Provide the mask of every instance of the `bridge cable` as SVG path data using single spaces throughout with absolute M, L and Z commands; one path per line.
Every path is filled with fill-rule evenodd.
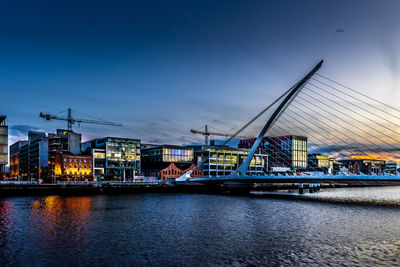
M 329 121 L 342 128 L 344 128 L 343 126 L 333 121 L 329 118 L 322 114 L 319 115 L 321 116 L 329 120 Z M 316 111 L 312 109 L 295 100 L 295 102 L 299 104 L 312 111 L 313 112 L 315 112 Z M 346 137 L 354 141 L 356 141 L 357 144 L 358 142 L 353 138 L 352 138 L 349 136 L 340 131 L 337 132 L 339 132 Z M 367 146 L 361 143 L 359 144 L 368 149 L 370 149 Z M 311 103 L 308 104 L 310 104 L 318 108 L 317 106 Z M 304 100 L 305 99 L 299 96 L 300 99 Z M 399 156 L 395 155 L 395 158 L 399 158 L 397 157 Z M 349 131 L 353 133 L 355 132 L 351 131 Z M 389 153 L 393 155 L 395 154 L 393 154 L 389 152 Z M 365 138 L 362 139 L 366 140 Z M 383 150 L 385 151 L 384 148 Z M 327 113 L 329 113 L 328 111 Z
M 400 127 L 400 125 L 388 120 L 387 119 L 376 114 L 371 112 L 370 111 L 355 104 L 350 102 L 351 101 L 346 100 L 343 98 L 337 95 L 335 95 L 327 91 L 322 88 L 315 85 L 311 83 L 308 83 L 311 85 L 327 93 L 336 97 L 337 98 L 341 99 L 341 100 L 351 104 L 352 105 L 357 107 L 370 114 L 388 122 L 397 126 L 398 127 Z M 370 107 L 374 107 L 373 106 L 367 103 L 364 104 L 366 104 Z M 361 114 L 360 116 L 362 116 Z
M 327 104 L 324 104 L 327 106 L 333 109 L 339 113 L 356 121 L 370 129 L 384 135 L 388 138 L 398 143 L 399 141 L 384 133 L 380 131 L 375 129 L 363 122 L 352 117 L 341 111 L 334 108 Z M 344 108 L 345 109 L 349 110 L 362 117 L 368 119 L 368 118 L 359 113 L 348 108 L 330 99 L 326 98 L 320 94 L 316 92 L 315 92 L 309 88 L 307 88 L 307 89 L 320 96 Z M 392 146 L 392 144 L 390 144 L 383 140 L 367 132 L 368 134 L 369 135 L 390 146 Z M 394 132 L 394 133 L 399 134 L 379 123 L 375 122 L 375 123 L 384 128 Z M 353 127 L 354 127 L 362 131 L 364 131 L 363 130 L 353 124 L 352 123 Z M 307 96 L 316 100 L 315 98 L 311 96 L 306 93 L 303 93 Z M 344 121 L 348 123 L 347 121 L 343 120 Z
M 321 171 L 316 168 L 318 167 L 311 167 L 307 165 L 309 165 L 308 162 L 308 150 L 307 148 L 306 163 L 307 169 L 310 168 L 314 170 L 315 171 Z M 290 131 L 296 134 L 301 136 L 302 135 L 297 132 L 298 131 L 293 131 L 291 128 L 287 127 L 292 130 Z M 281 129 L 283 128 L 279 127 L 276 123 L 275 125 L 276 127 Z M 283 123 L 280 122 L 276 122 L 281 124 Z M 290 164 L 289 165 L 290 167 Z
M 298 131 L 293 130 L 293 128 L 287 126 L 287 124 L 286 123 L 286 127 L 289 128 L 290 132 L 301 136 L 304 135 L 297 132 Z M 321 139 L 311 135 L 309 132 L 306 132 L 307 136 L 315 137 L 315 139 L 319 140 L 322 144 L 326 145 L 328 143 L 321 141 Z M 279 121 L 278 120 L 274 126 L 275 127 L 277 127 L 285 132 L 286 131 L 279 126 L 278 127 L 278 123 L 283 125 L 283 123 Z M 295 120 L 307 127 L 305 124 L 293 117 L 289 115 L 289 117 L 291 117 Z M 315 143 L 312 145 L 314 145 L 320 148 L 322 147 L 323 148 L 322 146 Z M 291 124 L 298 128 L 299 127 L 295 124 L 291 122 Z M 365 155 L 372 157 L 366 153 L 362 151 L 363 154 L 367 154 Z M 311 128 L 312 130 L 318 134 L 318 132 Z M 287 111 L 284 115 L 288 115 Z M 319 170 L 312 167 L 310 168 L 313 168 L 315 170 Z M 289 110 L 287 110 L 291 112 L 293 111 Z M 345 142 L 347 141 L 342 140 Z M 355 149 L 358 150 L 358 148 Z M 289 121 L 284 121 L 287 122 Z M 315 150 L 314 148 L 313 150 Z M 325 149 L 321 149 L 323 150 Z M 304 117 L 303 118 L 304 120 Z
M 286 91 L 279 97 L 273 102 L 264 109 L 253 118 L 247 123 L 243 126 L 236 132 L 227 140 L 222 144 L 225 145 L 228 143 L 245 129 L 262 115 L 273 106 L 286 95 L 298 84 L 296 82 L 296 84 Z
M 374 143 L 372 144 L 374 145 L 382 150 L 391 154 L 397 158 L 398 156 L 387 150 L 386 150 L 382 147 Z M 366 141 L 369 142 L 369 140 L 353 131 L 352 131 L 349 129 L 346 130 L 348 130 L 353 134 L 357 135 L 357 136 Z M 337 123 L 332 120 L 330 121 L 342 128 L 346 129 L 344 126 L 341 125 Z M 330 112 L 325 110 L 325 112 L 334 116 L 340 119 L 340 118 L 336 116 Z M 346 121 L 342 121 L 345 122 L 351 126 L 355 126 L 350 123 Z M 314 104 L 310 103 L 308 103 L 314 106 L 315 106 Z M 299 98 L 304 100 L 304 98 L 300 97 Z M 364 146 L 366 145 L 361 144 Z
M 360 151 L 358 150 L 360 149 L 352 145 L 343 139 L 340 138 L 334 135 L 336 138 L 340 140 L 344 143 L 348 144 L 351 148 L 356 149 L 356 151 Z M 306 132 L 306 134 L 312 137 L 315 137 L 315 139 L 319 140 L 322 144 L 327 145 L 328 143 L 321 141 L 321 139 L 311 135 L 310 133 Z M 298 122 L 306 126 L 305 124 L 298 120 L 293 117 L 291 118 L 295 119 Z M 318 134 L 319 134 L 315 129 L 311 128 L 310 129 L 312 130 Z M 321 129 L 323 130 L 329 134 L 330 134 L 329 132 L 322 128 Z M 327 138 L 329 140 L 332 140 L 332 143 L 335 143 L 334 140 L 333 141 L 330 137 L 329 139 Z M 290 115 L 286 113 L 286 115 L 291 117 Z M 305 118 L 300 115 L 299 116 L 302 118 Z M 317 145 L 317 146 L 319 145 L 315 144 L 313 145 Z M 362 153 L 366 154 L 365 152 Z M 298 115 L 298 113 L 296 114 Z M 319 127 L 318 125 L 317 127 Z M 323 148 L 322 150 L 324 150 Z
M 350 123 L 345 120 L 341 119 L 341 118 L 337 116 L 335 117 L 340 119 L 347 124 L 363 132 L 368 134 L 368 135 L 373 137 L 391 146 L 390 144 L 377 137 L 366 131 L 364 131 L 360 128 Z M 305 95 L 312 98 L 318 102 L 340 113 L 341 112 L 337 109 L 325 103 L 324 103 L 317 99 L 303 92 Z M 362 136 L 348 129 L 350 131 L 354 134 L 368 142 L 369 140 Z M 378 147 L 379 148 L 385 150 L 379 145 L 374 143 L 374 145 Z M 327 113 L 332 115 L 333 114 L 325 110 Z M 354 118 L 353 119 L 361 123 L 360 121 Z M 391 152 L 386 150 L 386 152 L 392 153 Z M 392 148 L 396 148 L 394 147 L 392 146 Z M 341 127 L 343 127 L 342 125 Z
M 340 83 L 329 78 L 320 74 L 316 73 L 315 75 L 317 75 L 340 86 L 341 86 L 350 90 L 365 97 L 378 103 L 398 112 L 400 112 L 400 110 L 396 108 L 386 104 L 380 101 L 370 97 L 369 96 L 359 92 L 358 91 Z
M 400 135 L 400 133 L 396 132 L 380 123 L 370 119 L 371 118 L 367 117 L 359 112 L 344 106 L 338 103 L 338 102 L 326 97 L 319 93 L 317 93 L 315 89 L 307 87 L 308 90 L 338 105 L 352 112 L 353 112 L 359 116 L 364 118 L 372 122 L 377 124 L 382 127 L 390 131 L 395 134 Z M 337 98 L 351 105 L 355 105 L 353 103 L 349 101 L 339 97 L 336 95 L 327 91 L 322 88 L 317 86 L 310 83 L 310 85 L 311 85 Z M 376 114 L 368 112 L 371 114 L 381 119 L 386 120 L 386 119 Z M 389 122 L 399 127 L 400 127 L 400 125 L 398 125 L 392 122 L 388 121 Z M 398 142 L 397 139 L 396 142 Z
M 269 136 L 267 141 L 271 141 L 275 144 L 273 148 L 273 156 L 276 157 L 277 157 L 283 161 L 287 164 L 286 167 L 288 167 L 292 166 L 292 163 L 288 161 L 288 159 L 283 157 L 283 156 L 278 155 L 281 153 L 276 153 L 276 151 L 282 151 L 282 149 L 280 149 L 276 148 L 282 145 L 280 144 L 279 144 L 277 140 L 274 140 L 275 139 L 274 136 Z M 272 129 L 278 136 L 275 137 L 278 139 L 279 139 L 279 137 L 285 136 L 281 134 L 274 129 Z M 306 165 L 306 167 L 298 167 L 301 168 L 307 169 L 307 165 L 308 159 L 306 155 L 306 161 L 305 159 Z M 315 170 L 314 171 L 318 170 L 314 167 L 311 167 Z M 274 166 L 277 167 L 282 167 L 280 166 Z
M 274 152 L 277 151 L 282 151 L 282 149 L 278 149 L 277 147 L 282 146 L 274 140 L 274 137 L 269 137 L 268 140 L 274 142 L 276 144 L 273 149 L 273 156 L 276 157 L 276 156 L 286 163 L 288 165 L 285 167 L 289 167 L 293 165 L 292 163 L 287 160 L 287 159 L 282 156 L 279 156 L 279 153 Z M 306 157 L 306 167 L 304 167 L 302 168 L 307 169 L 308 161 L 307 155 Z M 276 134 L 277 132 L 277 135 L 282 135 L 274 129 L 273 130 Z M 313 167 L 314 171 L 318 170 Z M 279 136 L 275 137 L 277 138 L 281 137 Z M 277 167 L 282 167 L 280 166 L 274 166 Z M 300 166 L 299 168 L 301 168 Z
M 372 156 L 363 151 L 359 151 L 359 148 L 356 147 L 352 145 L 343 139 L 338 137 L 334 135 L 337 138 L 343 142 L 349 145 L 349 146 L 357 151 L 361 152 L 366 155 L 371 157 Z M 319 128 L 328 133 L 328 134 L 332 134 L 330 133 L 324 129 L 310 121 L 309 121 L 302 116 L 297 113 L 295 114 L 297 115 L 311 123 L 315 125 Z M 314 137 L 320 141 L 322 140 L 316 137 L 311 135 L 310 133 L 306 132 L 306 134 L 312 137 Z M 304 123 L 299 120 L 298 120 L 293 117 L 292 118 L 294 119 L 301 124 L 302 124 L 305 126 L 306 126 Z M 311 128 L 310 129 L 312 130 L 318 134 L 318 133 L 315 129 Z M 328 143 L 324 142 L 320 142 L 325 145 Z M 287 112 L 286 115 L 291 117 Z M 298 109 L 300 110 L 303 112 L 305 112 L 301 110 L 302 109 Z M 320 147 L 320 146 L 316 144 L 313 145 L 316 145 Z M 333 140 L 329 138 L 328 140 Z M 294 125 L 296 124 L 291 123 Z M 290 112 L 292 112 L 291 109 Z M 334 143 L 334 142 L 335 141 L 331 142 Z M 323 148 L 322 150 L 324 150 Z

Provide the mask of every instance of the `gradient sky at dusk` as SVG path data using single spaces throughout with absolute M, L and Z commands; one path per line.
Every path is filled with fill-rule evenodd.
M 39 111 L 63 115 L 59 112 L 70 107 L 83 113 L 72 114 L 80 118 L 95 118 L 124 123 L 124 128 L 90 125 L 82 125 L 74 130 L 82 132 L 84 141 L 94 137 L 115 136 L 138 138 L 145 142 L 182 144 L 203 141 L 202 137 L 192 135 L 189 130 L 208 124 L 227 132 L 237 129 L 249 120 L 305 74 L 321 59 L 325 60 L 321 73 L 351 86 L 383 101 L 396 106 L 400 95 L 400 1 L 143 1 L 17 1 L 1 2 L 0 15 L 0 85 L 2 97 L 0 112 L 7 115 L 10 129 L 10 144 L 24 137 L 29 129 L 54 132 L 58 128 L 65 128 L 66 123 L 61 121 L 46 121 L 38 117 Z M 335 31 L 344 28 L 344 33 Z

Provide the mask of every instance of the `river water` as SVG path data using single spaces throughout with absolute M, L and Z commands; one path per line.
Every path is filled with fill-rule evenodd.
M 318 193 L 302 195 L 300 200 L 272 198 L 266 195 L 258 197 L 196 194 L 165 194 L 109 195 L 66 197 L 55 196 L 0 198 L 0 265 L 59 266 L 120 265 L 149 266 L 213 266 L 217 265 L 318 266 L 354 266 L 391 265 L 396 266 L 400 264 L 400 187 L 382 187 L 378 188 L 354 188 L 324 190 Z

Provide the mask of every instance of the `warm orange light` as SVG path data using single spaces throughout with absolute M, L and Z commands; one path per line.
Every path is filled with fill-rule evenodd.
M 374 160 L 391 161 L 395 161 L 399 160 L 391 155 L 384 154 L 372 153 L 368 153 L 368 155 L 355 155 L 350 157 L 353 159 L 367 159 Z

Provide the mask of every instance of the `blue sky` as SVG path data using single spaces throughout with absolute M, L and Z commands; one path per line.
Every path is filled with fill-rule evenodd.
M 116 136 L 138 138 L 145 142 L 181 144 L 203 141 L 203 137 L 191 135 L 190 128 L 198 129 L 206 123 L 227 133 L 239 128 L 299 79 L 321 59 L 326 61 L 320 72 L 394 106 L 399 98 L 400 56 L 400 1 L 378 1 L 9 1 L 0 3 L 0 86 L 3 100 L 0 111 L 8 116 L 10 131 L 10 144 L 24 137 L 29 129 L 42 130 L 53 132 L 58 128 L 65 128 L 66 123 L 61 121 L 46 121 L 38 117 L 39 111 L 63 115 L 59 112 L 70 107 L 81 112 L 72 115 L 82 118 L 96 118 L 123 123 L 124 128 L 90 125 L 82 125 L 74 130 L 82 132 L 84 140 L 104 136 Z M 257 134 L 261 121 L 250 130 L 249 134 Z M 337 34 L 336 29 L 345 29 Z

